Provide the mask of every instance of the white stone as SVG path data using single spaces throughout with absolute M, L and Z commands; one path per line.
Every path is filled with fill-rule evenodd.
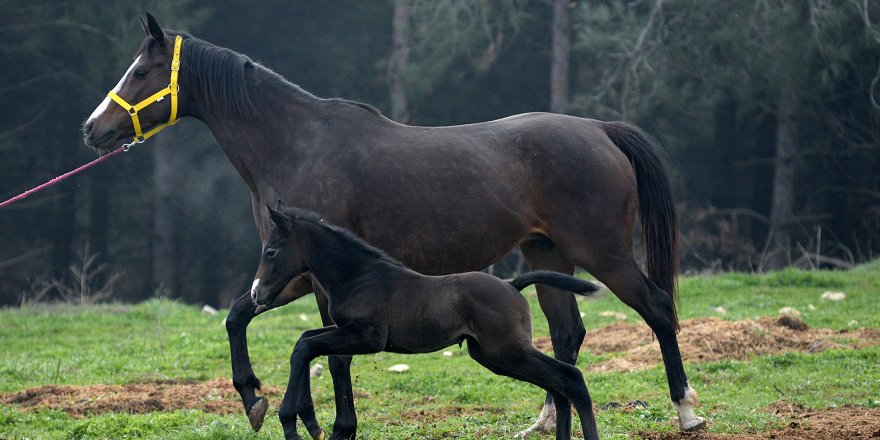
M 408 365 L 404 364 L 397 364 L 388 368 L 389 371 L 393 372 L 402 373 L 407 371 L 411 368 Z
M 310 377 L 313 378 L 317 378 L 321 376 L 323 371 L 323 365 L 320 363 L 316 363 L 310 370 Z
M 821 299 L 825 300 L 834 301 L 841 301 L 845 299 L 847 295 L 843 292 L 833 291 L 827 291 L 822 293 Z
M 801 313 L 796 309 L 795 308 L 786 306 L 787 307 L 780 308 L 777 312 L 781 315 L 786 315 L 794 317 L 800 317 Z
M 217 309 L 213 308 L 212 306 L 205 304 L 201 310 L 201 312 L 207 314 L 211 315 L 215 315 L 218 313 Z

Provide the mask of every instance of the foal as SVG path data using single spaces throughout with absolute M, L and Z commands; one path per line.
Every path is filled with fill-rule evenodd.
M 571 403 L 579 413 L 585 439 L 598 439 L 591 399 L 579 369 L 542 354 L 532 346 L 530 307 L 519 291 L 529 285 L 539 283 L 583 295 L 598 290 L 593 283 L 555 272 L 540 271 L 527 273 L 508 283 L 481 271 L 443 276 L 426 276 L 413 271 L 344 229 L 327 224 L 313 212 L 296 208 L 280 211 L 267 206 L 272 226 L 265 242 L 251 297 L 258 306 L 275 295 L 296 277 L 307 273 L 328 292 L 329 312 L 335 325 L 304 332 L 294 348 L 288 385 L 279 412 L 286 439 L 301 439 L 295 429 L 298 414 L 313 437 L 322 438 L 323 434 L 315 418 L 311 399 L 308 368 L 310 361 L 319 356 L 368 354 L 384 351 L 399 353 L 427 353 L 466 341 L 471 358 L 493 372 L 537 385 L 550 393 L 557 408 L 556 439 L 569 439 L 571 434 Z

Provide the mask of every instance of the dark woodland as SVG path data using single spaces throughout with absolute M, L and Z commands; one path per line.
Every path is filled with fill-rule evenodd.
M 95 152 L 82 144 L 81 124 L 124 73 L 144 36 L 138 17 L 148 10 L 167 28 L 186 31 L 209 42 L 243 53 L 317 96 L 345 98 L 367 103 L 398 122 L 420 125 L 450 125 L 485 121 L 524 112 L 547 111 L 637 124 L 663 146 L 682 221 L 682 271 L 773 271 L 789 266 L 845 269 L 880 256 L 880 4 L 872 0 L 628 0 L 440 0 L 200 2 L 192 1 L 37 1 L 0 3 L 0 199 L 5 200 L 95 158 Z M 250 287 L 261 253 L 248 190 L 203 123 L 185 119 L 139 146 L 75 177 L 0 210 L 0 306 L 59 300 L 71 302 L 134 301 L 160 296 L 224 307 Z M 488 270 L 501 276 L 524 271 L 520 257 L 513 253 Z

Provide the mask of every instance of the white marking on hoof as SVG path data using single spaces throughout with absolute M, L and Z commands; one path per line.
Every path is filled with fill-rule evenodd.
M 697 431 L 705 428 L 707 424 L 707 420 L 694 414 L 693 408 L 698 402 L 697 394 L 690 386 L 686 386 L 684 397 L 678 403 L 672 402 L 678 413 L 678 422 L 681 431 Z
M 556 425 L 556 410 L 554 404 L 545 402 L 541 412 L 536 421 L 527 429 L 516 434 L 515 438 L 520 439 L 525 439 L 533 433 L 543 433 L 554 432 Z

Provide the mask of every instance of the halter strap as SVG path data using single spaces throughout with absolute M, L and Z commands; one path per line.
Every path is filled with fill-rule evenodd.
M 128 112 L 132 120 L 135 133 L 134 142 L 141 143 L 168 126 L 173 125 L 177 122 L 178 98 L 179 87 L 178 80 L 180 65 L 180 55 L 183 38 L 178 35 L 175 39 L 173 57 L 171 63 L 171 72 L 169 85 L 145 99 L 134 105 L 130 104 L 112 90 L 106 95 Z M 171 103 L 170 117 L 167 123 L 158 125 L 147 132 L 143 134 L 139 119 L 138 112 L 143 109 L 156 102 L 163 100 L 166 95 L 170 95 Z

